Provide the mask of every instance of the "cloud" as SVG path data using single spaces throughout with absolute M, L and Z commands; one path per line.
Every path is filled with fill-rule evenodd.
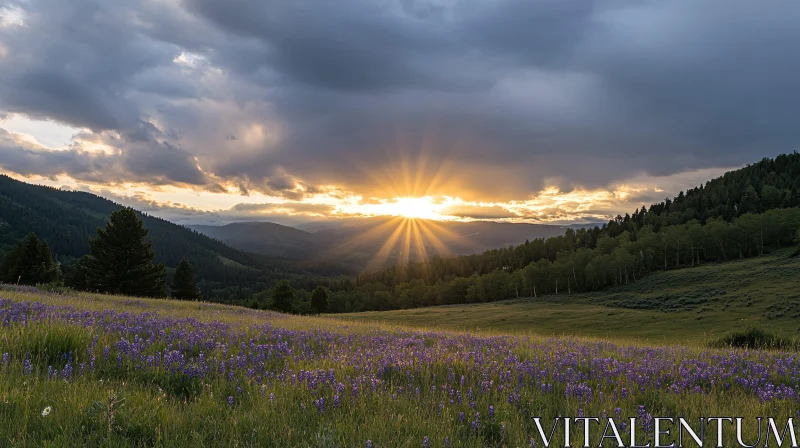
M 494 220 L 514 218 L 518 218 L 520 216 L 499 205 L 488 206 L 459 204 L 446 207 L 442 210 L 442 213 L 451 216 L 462 218 L 480 219 L 489 220 Z
M 86 182 L 129 181 L 273 196 L 287 202 L 311 201 L 319 193 L 384 197 L 427 194 L 458 196 L 468 201 L 509 202 L 547 196 L 546 188 L 556 186 L 560 194 L 613 189 L 633 179 L 672 179 L 688 171 L 736 166 L 797 149 L 800 133 L 794 119 L 800 112 L 800 95 L 794 75 L 800 68 L 800 54 L 789 50 L 800 38 L 800 3 L 769 9 L 747 0 L 675 1 L 670 2 L 522 0 L 302 0 L 172 1 L 152 0 L 39 0 L 35 2 L 11 0 L 0 31 L 0 114 L 24 114 L 34 120 L 52 120 L 91 132 L 82 139 L 109 149 L 99 154 L 78 144 L 51 152 L 2 136 L 2 168 L 24 174 L 65 174 Z M 575 205 L 567 200 L 541 215 L 558 216 Z M 473 209 L 462 213 L 500 217 L 504 211 Z M 651 192 L 629 193 L 641 202 L 653 199 Z M 595 209 L 607 211 L 619 206 L 600 202 Z M 673 195 L 682 184 L 661 185 Z
M 165 142 L 147 141 L 121 142 L 119 138 L 103 134 L 83 135 L 93 140 L 76 140 L 70 148 L 55 150 L 45 147 L 23 134 L 16 134 L 0 128 L 0 165 L 6 170 L 26 176 L 38 175 L 48 177 L 67 175 L 79 181 L 86 181 L 106 185 L 130 182 L 157 185 L 178 185 L 203 188 L 212 191 L 224 191 L 223 187 L 216 183 L 198 168 L 192 155 Z M 92 150 L 97 146 L 106 148 L 112 152 Z
M 244 215 L 256 214 L 261 215 L 281 214 L 300 215 L 315 215 L 324 216 L 329 214 L 333 211 L 333 207 L 328 205 L 299 202 L 284 202 L 280 203 L 243 203 L 237 204 L 228 211 L 234 213 L 240 213 Z

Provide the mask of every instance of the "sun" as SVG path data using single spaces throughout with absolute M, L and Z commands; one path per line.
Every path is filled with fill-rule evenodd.
M 381 214 L 393 216 L 398 216 L 411 219 L 441 219 L 441 215 L 439 210 L 440 205 L 435 203 L 432 197 L 403 197 L 383 202 L 378 206 Z

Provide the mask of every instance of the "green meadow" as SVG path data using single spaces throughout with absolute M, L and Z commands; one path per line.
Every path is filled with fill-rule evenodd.
M 369 312 L 335 315 L 338 320 L 361 322 L 378 322 L 432 329 L 547 335 L 575 335 L 616 339 L 622 338 L 661 343 L 684 343 L 701 345 L 716 340 L 729 333 L 749 327 L 758 327 L 791 339 L 800 335 L 800 257 L 794 256 L 792 249 L 778 251 L 759 257 L 658 272 L 620 287 L 592 293 L 550 295 L 537 298 L 522 298 L 489 303 L 445 306 L 382 312 Z

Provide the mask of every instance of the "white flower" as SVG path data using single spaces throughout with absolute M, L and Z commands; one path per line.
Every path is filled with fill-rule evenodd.
M 52 410 L 51 406 L 48 406 L 43 409 L 42 414 L 43 417 L 48 415 L 50 414 Z

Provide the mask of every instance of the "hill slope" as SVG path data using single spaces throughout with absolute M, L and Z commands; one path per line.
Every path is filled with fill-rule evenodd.
M 418 309 L 336 315 L 340 320 L 371 321 L 441 329 L 480 330 L 545 334 L 563 334 L 606 337 L 611 336 L 687 342 L 708 341 L 727 333 L 751 325 L 777 332 L 788 337 L 800 337 L 800 257 L 792 256 L 794 249 L 785 249 L 761 257 L 654 273 L 634 283 L 600 292 L 519 299 L 483 304 L 441 306 Z
M 237 222 L 221 226 L 207 225 L 191 225 L 187 227 L 224 242 L 234 247 L 251 252 L 270 256 L 300 259 L 310 257 L 326 242 L 324 237 L 320 237 L 315 234 L 284 225 L 268 222 Z
M 97 228 L 104 226 L 109 214 L 122 206 L 90 193 L 68 191 L 28 184 L 0 175 L 0 251 L 4 251 L 31 230 L 48 243 L 57 258 L 63 261 L 83 256 L 89 252 L 88 239 L 96 235 Z M 140 213 L 159 260 L 170 266 L 176 266 L 183 257 L 189 258 L 201 279 L 226 284 L 252 283 L 264 276 L 266 272 L 287 269 L 286 263 L 232 248 L 225 244 L 197 232 L 164 220 Z

